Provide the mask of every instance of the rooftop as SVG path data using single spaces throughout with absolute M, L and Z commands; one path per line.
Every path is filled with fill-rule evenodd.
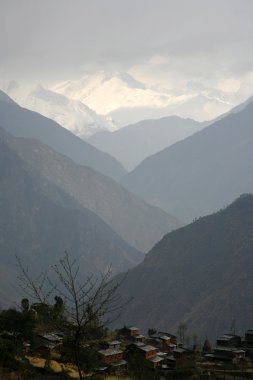
M 120 345 L 121 343 L 122 342 L 118 340 L 114 340 L 109 342 L 108 341 L 108 345 Z
M 160 339 L 165 340 L 170 340 L 170 337 L 166 335 L 163 335 L 159 337 Z
M 245 351 L 237 349 L 238 348 L 233 347 L 229 347 L 217 346 L 219 347 L 215 347 L 215 351 L 221 351 L 234 352 L 238 352 L 240 351 L 245 352 Z
M 182 353 L 188 351 L 186 349 L 182 348 L 178 347 L 180 348 L 177 348 L 173 351 L 177 353 Z
M 106 356 L 108 356 L 120 354 L 124 352 L 122 350 L 107 348 L 109 349 L 100 350 L 98 351 L 101 355 Z
M 44 334 L 39 334 L 37 335 L 49 341 L 56 342 L 61 342 L 62 340 L 63 339 L 54 333 L 42 333 Z
M 158 356 L 156 356 L 154 357 L 149 359 L 149 361 L 155 363 L 163 361 L 164 359 Z
M 124 360 L 120 360 L 120 361 L 111 365 L 114 367 L 116 367 L 120 366 L 128 364 L 126 363 L 128 362 Z
M 144 346 L 139 346 L 140 349 L 146 352 L 157 350 L 158 349 L 153 346 L 149 345 L 142 345 Z
M 133 345 L 138 347 L 142 347 L 146 345 L 142 342 L 136 342 L 132 343 L 132 341 L 130 345 L 132 346 Z
M 232 339 L 235 338 L 240 338 L 239 336 L 231 334 L 225 334 L 217 338 L 217 340 L 227 340 L 227 341 Z

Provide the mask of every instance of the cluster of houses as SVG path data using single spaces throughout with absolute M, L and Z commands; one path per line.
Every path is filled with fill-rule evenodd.
M 118 372 L 125 372 L 130 364 L 135 361 L 137 365 L 143 365 L 148 368 L 162 372 L 166 372 L 174 369 L 183 368 L 196 368 L 198 360 L 211 365 L 226 368 L 252 368 L 253 348 L 253 330 L 247 330 L 243 339 L 239 336 L 235 334 L 225 334 L 217 338 L 215 346 L 212 350 L 211 345 L 205 352 L 205 344 L 202 351 L 197 353 L 193 348 L 190 349 L 182 344 L 177 342 L 176 336 L 166 332 L 156 332 L 146 337 L 140 334 L 139 328 L 134 327 L 125 327 L 119 331 L 118 335 L 122 339 L 108 342 L 104 348 L 98 351 L 101 361 L 101 366 L 96 370 L 113 373 Z
M 252 368 L 253 348 L 253 330 L 246 331 L 244 338 L 234 334 L 225 334 L 217 338 L 215 347 L 212 349 L 210 344 L 204 344 L 203 349 L 199 350 L 192 348 L 186 347 L 181 343 L 177 342 L 177 337 L 167 332 L 161 332 L 151 331 L 147 337 L 141 334 L 139 328 L 135 327 L 125 327 L 117 331 L 117 338 L 113 340 L 101 343 L 97 347 L 97 355 L 99 359 L 99 363 L 94 370 L 99 373 L 109 374 L 116 374 L 127 373 L 130 368 L 134 365 L 162 373 L 181 368 L 197 368 L 199 360 L 206 364 L 208 363 L 212 366 L 219 366 L 223 365 L 223 368 Z M 52 332 L 50 333 L 41 333 L 37 335 L 37 339 L 36 355 L 46 358 L 51 357 L 62 359 L 62 349 L 63 335 L 59 332 Z M 28 343 L 23 346 L 27 352 L 31 351 Z
M 247 330 L 243 340 L 240 335 L 232 334 L 225 334 L 221 336 L 216 339 L 216 345 L 211 352 L 204 352 L 204 355 L 207 360 L 214 363 L 220 363 L 229 366 L 229 365 L 238 366 L 252 367 L 253 347 L 253 330 Z
M 133 363 L 137 363 L 137 365 L 146 367 L 154 370 L 159 368 L 164 370 L 173 369 L 186 363 L 193 358 L 193 351 L 183 347 L 182 344 L 178 344 L 176 336 L 166 332 L 157 332 L 147 337 L 140 334 L 140 330 L 136 327 L 125 327 L 117 332 L 118 339 L 113 340 L 101 343 L 97 350 L 100 365 L 95 368 L 96 372 L 101 373 L 119 374 L 128 372 L 129 368 Z M 37 340 L 36 355 L 43 357 L 56 357 L 61 350 L 62 337 L 60 333 L 42 333 L 37 335 Z
M 164 370 L 173 369 L 193 359 L 193 351 L 183 347 L 182 344 L 178 344 L 176 336 L 166 332 L 156 332 L 146 337 L 140 333 L 139 327 L 125 327 L 117 332 L 121 340 L 115 340 L 107 343 L 107 346 L 98 351 L 101 361 L 102 366 L 96 370 L 101 371 L 106 371 L 112 373 L 121 373 L 127 371 L 128 367 L 134 363 L 138 366 L 144 366 L 150 369 L 156 370 L 157 369 Z

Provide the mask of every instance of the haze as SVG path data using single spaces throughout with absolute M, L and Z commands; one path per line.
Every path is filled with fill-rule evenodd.
M 221 1 L 185 0 L 174 1 L 156 0 L 121 1 L 117 0 L 100 1 L 74 0 L 44 0 L 43 2 L 30 0 L 0 0 L 0 46 L 1 50 L 0 77 L 1 81 L 14 79 L 25 85 L 39 83 L 49 87 L 69 79 L 79 79 L 82 75 L 99 70 L 127 72 L 147 86 L 166 90 L 173 97 L 183 94 L 190 89 L 199 92 L 208 91 L 208 96 L 219 99 L 219 106 L 214 106 L 205 117 L 209 119 L 252 96 L 253 72 L 253 53 L 252 49 L 253 29 L 253 1 L 225 0 Z

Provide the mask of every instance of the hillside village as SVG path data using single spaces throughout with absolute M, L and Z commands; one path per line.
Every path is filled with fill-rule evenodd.
M 143 335 L 138 327 L 126 326 L 114 331 L 110 331 L 100 326 L 93 326 L 90 331 L 89 339 L 82 341 L 82 368 L 82 378 L 103 379 L 123 378 L 130 379 L 220 379 L 231 378 L 236 379 L 253 378 L 253 329 L 245 332 L 243 337 L 230 332 L 216 338 L 213 348 L 208 339 L 200 343 L 196 337 L 191 340 L 185 334 L 186 327 L 182 323 L 178 330 L 178 336 L 166 331 L 158 331 L 149 328 L 147 335 Z M 65 322 L 55 323 L 58 318 L 55 314 L 53 321 L 45 317 L 46 305 L 37 303 L 30 306 L 29 314 L 27 310 L 19 311 L 12 309 L 2 311 L 0 315 L 0 350 L 1 356 L 0 379 L 63 379 L 80 378 L 76 369 L 68 331 L 60 327 Z

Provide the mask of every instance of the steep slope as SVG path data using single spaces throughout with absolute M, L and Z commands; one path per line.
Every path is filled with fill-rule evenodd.
M 219 120 L 225 116 L 232 113 L 237 113 L 241 111 L 247 107 L 247 105 L 251 103 L 252 101 L 253 103 L 253 95 L 250 97 L 245 101 L 234 107 L 228 112 L 224 114 L 217 118 L 217 120 Z M 215 119 L 214 121 L 216 121 Z
M 148 204 L 135 195 L 129 192 L 111 179 L 96 172 L 89 168 L 78 165 L 68 158 L 54 151 L 45 145 L 34 140 L 24 139 L 16 139 L 12 138 L 10 144 L 15 152 L 31 166 L 49 181 L 62 189 L 73 198 L 81 205 L 97 214 L 102 219 L 129 244 L 142 251 L 146 252 L 166 233 L 182 225 L 178 220 L 159 209 Z
M 224 206 L 241 194 L 253 191 L 253 157 L 252 153 L 253 143 L 253 101 L 240 112 L 229 115 L 207 127 L 203 130 L 146 159 L 132 172 L 124 178 L 122 183 L 130 190 L 142 196 L 148 201 L 175 215 L 181 219 L 187 221 L 214 211 Z
M 127 170 L 133 170 L 142 161 L 149 156 L 154 154 L 182 139 L 202 129 L 207 124 L 203 123 L 200 123 L 190 119 L 182 119 L 176 116 L 172 116 L 154 120 L 145 120 L 138 123 L 127 126 L 115 132 L 102 131 L 95 134 L 88 139 L 88 142 L 97 148 L 110 154 L 123 164 Z
M 0 229 L 1 233 L 0 246 L 0 272 L 6 273 L 0 285 L 1 300 L 14 294 L 6 293 L 6 289 L 12 288 L 17 283 L 14 275 L 9 278 L 8 273 L 16 274 L 15 259 L 16 254 L 36 273 L 56 262 L 61 258 L 66 250 L 79 261 L 80 269 L 83 273 L 95 273 L 104 272 L 111 263 L 114 271 L 120 271 L 133 266 L 142 260 L 143 255 L 123 241 L 117 234 L 96 215 L 83 207 L 61 189 L 35 170 L 15 153 L 11 147 L 12 136 L 0 130 Z
M 85 138 L 99 131 L 105 131 L 103 130 L 113 131 L 117 129 L 117 127 L 110 118 L 98 114 L 81 102 L 77 100 L 69 99 L 63 95 L 44 88 L 40 85 L 38 85 L 25 96 L 17 91 L 9 91 L 18 104 L 30 110 L 35 111 L 55 121 L 65 128 L 69 130 L 80 138 Z
M 4 92 L 0 90 L 0 101 L 3 102 L 13 104 L 15 104 L 15 102 Z
M 253 301 L 252 303 L 253 281 L 253 195 L 243 195 L 227 208 L 215 214 L 201 218 L 189 225 L 167 235 L 147 254 L 143 262 L 129 272 L 121 291 L 122 297 L 134 297 L 122 315 L 116 325 L 133 324 L 145 329 L 152 327 L 169 330 L 176 332 L 180 322 L 184 321 L 188 325 L 187 334 L 197 333 L 201 337 L 209 336 L 213 338 L 219 334 L 228 331 L 234 318 L 239 332 L 252 327 Z
M 106 153 L 102 152 L 75 136 L 70 132 L 63 128 L 58 124 L 51 120 L 39 114 L 20 107 L 17 104 L 0 101 L 0 125 L 12 134 L 18 137 L 25 137 L 38 139 L 60 153 L 65 154 L 78 163 L 84 165 L 91 167 L 96 170 L 115 179 L 121 178 L 126 172 L 122 165 Z

